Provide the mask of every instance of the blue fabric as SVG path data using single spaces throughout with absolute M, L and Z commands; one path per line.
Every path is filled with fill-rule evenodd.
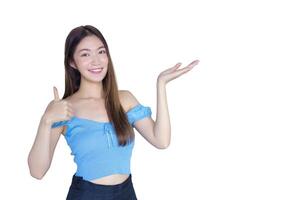
M 100 122 L 74 116 L 69 120 L 56 122 L 52 124 L 52 128 L 60 126 L 66 125 L 66 131 L 64 136 L 71 150 L 71 155 L 73 155 L 77 168 L 75 175 L 83 177 L 83 179 L 88 181 L 109 175 L 118 173 L 123 174 L 131 174 L 130 166 L 130 162 L 133 146 L 134 148 L 134 140 L 129 142 L 126 146 L 119 146 L 117 136 L 114 128 L 112 122 Z M 126 113 L 129 123 L 134 127 L 135 122 L 146 117 L 151 117 L 152 112 L 150 107 L 143 106 L 141 103 L 132 108 Z

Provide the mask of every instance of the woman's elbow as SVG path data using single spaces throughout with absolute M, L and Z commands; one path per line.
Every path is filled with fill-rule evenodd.
M 32 162 L 31 164 L 29 157 L 28 159 L 28 162 L 29 172 L 32 177 L 37 179 L 40 180 L 44 177 L 48 169 L 48 167 L 44 167 L 32 166 Z M 44 168 L 46 169 L 42 170 L 40 169 Z
M 162 149 L 160 150 L 166 149 L 170 146 L 170 142 L 166 143 L 164 143 L 157 145 L 156 146 L 157 149 Z

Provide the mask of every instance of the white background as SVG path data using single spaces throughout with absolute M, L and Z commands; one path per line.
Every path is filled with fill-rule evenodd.
M 236 1 L 136 1 L 12 1 L 0 4 L 1 104 L 1 138 L 0 142 L 1 164 L 1 199 L 65 199 L 71 180 L 76 168 L 68 146 L 63 137 L 59 140 L 50 169 L 41 181 L 30 176 L 27 161 L 27 157 L 34 140 L 40 118 L 49 102 L 53 99 L 53 85 L 57 87 L 61 98 L 64 92 L 64 42 L 69 31 L 77 26 L 90 24 L 98 28 L 107 40 L 116 72 L 119 89 L 130 90 L 142 104 L 151 107 L 154 121 L 156 116 L 156 78 L 160 72 L 180 62 L 185 66 L 195 59 L 199 59 L 200 63 L 191 71 L 168 83 L 167 88 L 167 96 L 172 128 L 172 139 L 170 147 L 165 150 L 157 150 L 138 134 L 131 162 L 133 183 L 139 200 L 199 199 L 204 200 L 226 199 L 235 200 L 257 200 L 276 199 L 289 200 L 300 199 L 300 163 L 299 159 L 300 81 L 299 55 L 300 37 L 300 8 L 295 1 L 268 1 L 264 0 Z

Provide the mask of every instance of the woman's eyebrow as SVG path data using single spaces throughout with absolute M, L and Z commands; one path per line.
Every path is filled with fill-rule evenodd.
M 82 49 L 77 52 L 80 52 L 86 50 L 86 51 L 90 51 L 90 49 Z M 101 49 L 99 48 L 104 48 L 104 46 L 101 46 L 96 49 L 97 50 Z

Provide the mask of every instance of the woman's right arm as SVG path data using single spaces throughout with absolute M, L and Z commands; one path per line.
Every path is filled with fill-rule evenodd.
M 39 124 L 36 136 L 32 147 L 29 153 L 27 160 L 31 176 L 41 180 L 48 170 L 51 164 L 56 145 L 65 126 L 52 127 L 52 123 L 56 122 L 69 120 L 73 115 L 73 110 L 71 104 L 65 100 L 59 99 L 58 92 L 55 86 L 54 89 L 54 99 L 48 105 L 45 112 L 41 118 Z
M 51 164 L 55 148 L 58 141 L 62 132 L 63 128 L 62 126 L 55 128 L 51 128 L 52 123 L 47 120 L 44 115 L 43 115 L 40 121 L 35 139 L 35 140 L 28 156 L 28 163 L 30 171 L 31 176 L 35 178 L 40 179 L 45 175 L 49 168 Z

